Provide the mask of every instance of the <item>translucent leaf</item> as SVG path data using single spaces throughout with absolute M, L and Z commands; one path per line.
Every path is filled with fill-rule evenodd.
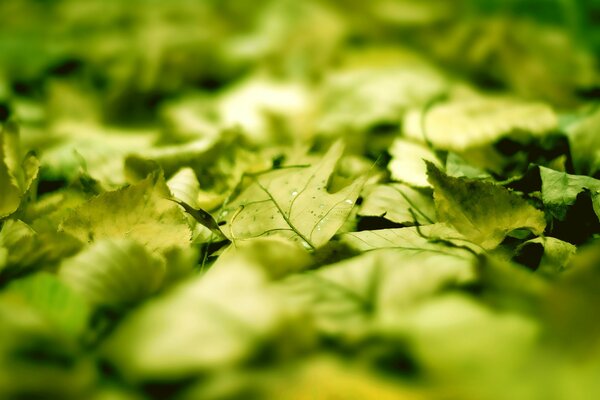
M 312 100 L 311 94 L 304 85 L 290 82 L 285 83 L 259 78 L 252 78 L 233 87 L 222 95 L 217 106 L 223 127 L 241 126 L 245 135 L 254 143 L 262 143 L 280 140 L 283 132 L 289 132 L 291 137 L 298 137 L 307 136 L 311 127 Z M 276 130 L 272 123 L 273 119 L 278 119 L 284 130 Z
M 157 173 L 153 173 L 144 180 L 134 185 L 114 191 L 104 193 L 84 203 L 71 212 L 60 225 L 60 229 L 85 242 L 91 243 L 96 240 L 108 238 L 129 238 L 137 241 L 153 251 L 159 251 L 175 246 L 183 247 L 189 244 L 191 233 L 184 216 L 178 205 L 168 199 L 170 194 L 162 176 Z
M 492 177 L 490 174 L 483 170 L 470 164 L 455 153 L 450 152 L 448 155 L 446 161 L 446 171 L 449 176 L 458 177 L 463 177 L 475 179 L 483 179 Z
M 198 164 L 205 164 L 208 162 L 214 162 L 215 156 L 219 153 L 215 153 L 216 140 L 212 138 L 205 138 L 185 143 L 158 147 L 158 146 L 142 151 L 137 151 L 126 158 L 125 165 L 127 174 L 134 175 L 138 170 L 138 164 L 142 164 L 143 162 L 154 161 L 164 170 L 167 175 L 175 173 L 184 166 L 190 166 L 194 167 Z
M 308 167 L 284 168 L 252 177 L 253 181 L 226 208 L 227 224 L 221 227 L 224 234 L 233 241 L 275 234 L 284 236 L 299 241 L 308 248 L 314 249 L 328 242 L 345 221 L 353 207 L 362 187 L 364 179 L 360 179 L 333 194 L 327 191 L 327 185 L 337 163 L 343 152 L 343 145 L 338 141 L 316 165 Z
M 445 224 L 440 223 L 418 227 L 411 227 L 392 229 L 386 229 L 367 231 L 353 232 L 340 235 L 340 240 L 355 249 L 361 251 L 367 251 L 379 249 L 394 249 L 417 253 L 428 252 L 447 254 L 457 254 L 465 256 L 465 251 L 479 251 L 480 249 L 451 227 Z
M 358 212 L 358 216 L 375 216 L 382 217 L 393 222 L 406 225 L 412 225 L 416 223 L 423 224 L 429 224 L 434 222 L 435 218 L 435 208 L 430 194 L 427 194 L 403 184 L 380 184 L 365 188 L 363 195 L 363 201 Z
M 185 167 L 180 170 L 166 182 L 173 196 L 173 200 L 181 206 L 186 211 L 188 223 L 192 227 L 194 240 L 199 236 L 207 234 L 206 227 L 219 238 L 224 237 L 219 228 L 217 223 L 209 213 L 199 207 L 200 186 L 195 173 L 191 168 Z
M 492 183 L 447 176 L 433 165 L 429 163 L 428 168 L 429 179 L 434 188 L 434 197 L 439 221 L 450 223 L 462 234 L 469 239 L 487 249 L 491 249 L 500 244 L 507 234 L 513 230 L 525 228 L 537 235 L 543 234 L 546 224 L 544 213 L 536 209 L 521 197 L 498 185 Z
M 39 168 L 39 161 L 32 153 L 28 153 L 24 158 L 22 156 L 19 131 L 19 127 L 12 122 L 8 122 L 4 127 L 1 136 L 0 143 L 3 147 L 3 153 L 1 149 L 0 154 L 4 154 L 4 160 L 13 184 L 15 184 L 20 190 L 22 195 L 26 193 L 32 185 L 33 181 L 37 176 Z
M 434 106 L 423 115 L 423 111 L 415 111 L 406 115 L 404 129 L 407 136 L 419 140 L 427 139 L 437 148 L 458 151 L 489 144 L 509 134 L 524 135 L 542 135 L 556 129 L 558 125 L 557 116 L 551 107 L 543 103 L 536 103 L 505 97 L 494 97 L 477 95 Z
M 129 306 L 147 297 L 157 291 L 163 282 L 165 275 L 165 261 L 154 256 L 143 246 L 130 239 L 119 239 L 117 240 L 101 240 L 74 256 L 64 260 L 60 267 L 59 276 L 62 280 L 93 305 L 113 307 Z
M 200 191 L 200 186 L 195 173 L 192 168 L 186 167 L 181 169 L 166 182 L 168 187 L 175 198 L 185 202 L 193 207 L 198 207 L 198 198 Z
M 22 299 L 33 308 L 50 323 L 58 329 L 68 335 L 73 337 L 77 337 L 81 335 L 87 327 L 90 315 L 90 308 L 83 298 L 78 295 L 53 275 L 41 272 L 12 282 L 6 289 L 5 293 L 10 295 L 17 296 Z
M 430 187 L 427 177 L 427 169 L 424 160 L 431 162 L 437 166 L 441 167 L 439 161 L 433 151 L 420 144 L 403 139 L 395 139 L 389 151 L 392 158 L 388 166 L 393 180 L 401 182 L 418 187 Z

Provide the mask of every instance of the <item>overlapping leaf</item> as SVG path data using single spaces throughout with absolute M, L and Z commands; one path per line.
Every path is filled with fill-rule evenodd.
M 274 234 L 284 236 L 299 241 L 308 248 L 312 249 L 322 246 L 333 236 L 346 220 L 360 192 L 364 180 L 360 179 L 335 193 L 328 193 L 327 188 L 328 182 L 343 151 L 343 145 L 339 142 L 334 144 L 322 160 L 313 166 L 285 168 L 250 177 L 251 182 L 227 207 L 224 211 L 227 215 L 226 223 L 221 230 L 233 241 Z
M 338 335 L 355 339 L 366 335 L 377 323 L 395 319 L 404 311 L 435 293 L 443 287 L 464 284 L 474 279 L 474 272 L 472 260 L 450 255 L 427 253 L 414 253 L 388 249 L 369 253 L 344 261 L 333 264 L 316 271 L 302 275 L 293 276 L 282 283 L 284 298 L 293 305 L 301 304 L 315 320 L 318 328 L 327 334 Z
M 150 175 L 144 180 L 134 185 L 114 191 L 104 193 L 84 203 L 75 209 L 62 223 L 60 228 L 85 243 L 90 243 L 96 240 L 105 239 L 132 238 L 153 251 L 158 251 L 174 247 L 183 247 L 189 244 L 191 233 L 183 214 L 176 204 L 168 199 L 170 194 L 162 175 L 155 173 Z
M 363 193 L 363 202 L 358 212 L 359 216 L 383 217 L 393 222 L 406 225 L 411 225 L 416 223 L 423 224 L 433 223 L 435 220 L 435 210 L 433 202 L 430 195 L 422 191 L 417 190 L 403 184 L 382 184 L 364 188 L 366 193 Z
M 0 219 L 1 219 L 11 214 L 19 208 L 21 201 L 30 188 L 38 173 L 39 167 L 39 163 L 37 159 L 33 154 L 28 154 L 24 160 L 21 156 L 18 128 L 13 123 L 7 123 L 0 131 Z
M 150 295 L 157 291 L 163 282 L 166 274 L 165 262 L 150 253 L 141 245 L 130 239 L 108 240 L 98 241 L 73 257 L 65 259 L 61 265 L 57 276 L 92 305 L 117 308 L 130 306 Z
M 286 324 L 287 317 L 278 296 L 266 288 L 267 279 L 265 273 L 251 265 L 240 263 L 236 265 L 225 265 L 210 270 L 206 275 L 193 278 L 162 297 L 154 299 L 132 313 L 119 327 L 109 339 L 104 347 L 104 353 L 129 379 L 139 380 L 151 378 L 158 379 L 166 377 L 178 378 L 215 368 L 230 366 L 249 359 L 267 339 L 273 339 L 281 327 Z
M 392 229 L 386 229 L 345 233 L 340 236 L 340 240 L 359 251 L 367 251 L 379 249 L 394 249 L 410 253 L 417 253 L 428 252 L 446 254 L 458 254 L 465 256 L 464 252 L 476 252 L 481 250 L 457 231 L 451 227 L 442 223 L 437 224 L 432 224 L 419 227 L 411 227 Z
M 536 135 L 542 135 L 556 129 L 558 122 L 556 114 L 547 104 L 530 102 L 512 98 L 469 95 L 462 99 L 434 106 L 423 116 L 421 111 L 408 114 L 405 120 L 405 133 L 410 137 L 420 140 L 426 139 L 438 148 L 459 151 L 492 143 L 505 135 L 514 134 L 523 136 Z
M 397 139 L 393 142 L 389 151 L 392 158 L 388 166 L 393 180 L 401 182 L 417 187 L 429 187 L 430 185 L 427 179 L 427 169 L 424 160 L 431 162 L 440 167 L 440 163 L 435 154 L 432 150 L 419 143 L 412 142 L 404 139 Z
M 543 233 L 546 223 L 543 212 L 539 211 L 522 198 L 506 189 L 493 183 L 467 179 L 449 177 L 429 162 L 428 167 L 429 179 L 434 188 L 434 197 L 438 215 L 440 222 L 448 222 L 467 238 L 487 249 L 493 248 L 500 244 L 507 234 L 514 230 L 524 228 L 538 235 Z
M 579 194 L 585 191 L 589 192 L 591 197 L 594 210 L 600 220 L 600 181 L 589 176 L 573 175 L 568 174 L 543 167 L 539 167 L 542 184 L 542 200 L 550 213 L 556 218 L 563 221 L 566 216 L 568 208 L 575 203 Z

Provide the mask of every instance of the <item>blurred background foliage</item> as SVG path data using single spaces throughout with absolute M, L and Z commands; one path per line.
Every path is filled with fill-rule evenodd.
M 600 17 L 600 2 L 594 0 L 452 0 L 301 1 L 282 0 L 240 1 L 192 0 L 75 1 L 10 0 L 0 3 L 0 98 L 4 115 L 11 111 L 22 119 L 39 122 L 58 119 L 61 115 L 95 117 L 110 123 L 145 123 L 155 121 L 166 101 L 192 92 L 209 93 L 225 89 L 243 78 L 260 71 L 281 79 L 296 79 L 317 85 L 350 54 L 370 48 L 392 46 L 395 52 L 412 52 L 438 62 L 447 70 L 471 79 L 482 87 L 511 89 L 524 96 L 544 99 L 560 106 L 572 106 L 582 99 L 596 96 L 598 87 L 597 60 L 600 53 L 600 32 L 595 23 Z
M 486 91 L 511 93 L 526 98 L 546 101 L 560 110 L 571 110 L 599 96 L 600 29 L 596 27 L 600 6 L 598 0 L 411 0 L 341 1 L 319 0 L 202 1 L 108 0 L 75 1 L 10 0 L 0 3 L 0 119 L 16 118 L 25 134 L 23 148 L 43 153 L 42 178 L 69 178 L 85 158 L 92 175 L 101 179 L 115 174 L 115 169 L 94 170 L 112 154 L 124 154 L 152 146 L 175 144 L 220 136 L 223 130 L 242 126 L 242 135 L 252 143 L 307 142 L 319 137 L 351 136 L 358 149 L 370 142 L 365 136 L 371 129 L 397 130 L 405 111 L 451 93 L 456 82 L 468 83 Z M 384 150 L 390 141 L 379 144 Z

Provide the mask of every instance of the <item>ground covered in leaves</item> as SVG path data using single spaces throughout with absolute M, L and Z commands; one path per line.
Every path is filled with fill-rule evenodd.
M 585 1 L 293 1 L 57 1 L 11 0 L 0 4 L 0 399 L 156 399 L 588 399 L 600 396 L 600 241 L 600 111 L 598 107 L 600 34 L 592 27 L 599 10 Z

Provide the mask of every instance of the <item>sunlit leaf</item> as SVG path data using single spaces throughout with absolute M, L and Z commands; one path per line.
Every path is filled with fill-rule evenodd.
M 405 251 L 411 253 L 429 252 L 445 254 L 449 254 L 458 253 L 464 255 L 464 251 L 481 251 L 478 247 L 472 243 L 456 230 L 445 224 L 432 224 L 419 227 L 411 227 L 392 229 L 386 229 L 345 233 L 339 236 L 341 241 L 360 251 L 368 251 L 378 249 L 395 249 Z
M 161 174 L 151 174 L 148 178 L 134 185 L 114 191 L 104 193 L 84 203 L 75 209 L 61 224 L 61 229 L 86 243 L 106 238 L 110 239 L 129 238 L 137 241 L 153 251 L 158 251 L 177 246 L 186 246 L 190 240 L 190 230 L 178 205 L 167 199 L 171 196 Z
M 93 305 L 115 307 L 132 305 L 157 291 L 161 285 L 166 274 L 165 261 L 157 258 L 141 245 L 130 239 L 122 239 L 118 240 L 100 240 L 73 257 L 65 259 L 60 267 L 59 278 Z
M 428 171 L 429 179 L 434 188 L 434 196 L 438 217 L 441 222 L 448 222 L 467 238 L 487 249 L 495 248 L 505 237 L 512 230 L 524 228 L 530 230 L 537 235 L 543 234 L 546 224 L 543 212 L 539 211 L 522 198 L 506 189 L 498 185 L 492 183 L 447 176 L 432 164 L 428 164 Z
M 416 111 L 407 115 L 404 130 L 407 135 L 418 140 L 426 139 L 438 148 L 458 151 L 491 143 L 506 135 L 514 134 L 518 137 L 530 135 L 542 135 L 556 129 L 558 124 L 557 116 L 551 107 L 543 103 L 529 102 L 517 99 L 502 97 L 494 97 L 475 95 L 451 102 L 435 105 L 424 115 Z
M 46 150 L 42 156 L 42 161 L 45 176 L 52 179 L 66 178 L 73 179 L 83 170 L 87 171 L 92 177 L 99 179 L 110 188 L 124 183 L 123 163 L 125 158 L 128 154 L 148 148 L 154 139 L 155 132 L 142 130 L 121 130 L 117 128 L 101 127 L 88 123 L 67 121 L 57 125 L 53 128 L 59 139 L 55 145 Z
M 187 167 L 181 169 L 166 182 L 169 189 L 175 198 L 185 202 L 192 207 L 198 207 L 198 198 L 200 190 L 200 186 L 195 173 L 191 168 Z
M 403 184 L 381 184 L 365 188 L 364 198 L 357 215 L 364 216 L 381 217 L 399 224 L 412 225 L 416 223 L 423 224 L 433 223 L 435 220 L 435 210 L 433 202 L 430 195 L 425 192 L 417 190 Z
M 229 239 L 234 241 L 275 234 L 298 240 L 305 246 L 312 249 L 322 246 L 333 236 L 345 221 L 354 205 L 364 181 L 360 179 L 348 186 L 334 193 L 328 193 L 327 188 L 328 182 L 343 151 L 343 146 L 338 141 L 316 165 L 309 167 L 294 167 L 275 170 L 252 177 L 250 185 L 227 206 L 227 224 L 221 229 Z
M 431 162 L 437 166 L 441 167 L 440 163 L 433 151 L 421 144 L 401 139 L 397 139 L 393 142 L 389 151 L 392 157 L 388 166 L 393 180 L 403 182 L 418 187 L 429 187 L 430 185 L 427 179 L 427 170 L 425 160 Z
M 33 154 L 28 154 L 23 160 L 21 153 L 18 130 L 17 126 L 12 123 L 7 123 L 0 131 L 0 219 L 1 219 L 13 213 L 19 208 L 21 201 L 29 190 L 38 173 L 39 167 L 39 163 L 37 159 Z
M 0 275 L 7 277 L 27 272 L 37 267 L 48 267 L 58 262 L 64 257 L 72 255 L 80 249 L 81 243 L 77 240 L 66 233 L 46 232 L 39 234 L 28 225 L 19 220 L 7 220 L 0 231 L 0 248 L 4 248 L 6 252 L 6 258 L 4 264 L 4 270 Z

